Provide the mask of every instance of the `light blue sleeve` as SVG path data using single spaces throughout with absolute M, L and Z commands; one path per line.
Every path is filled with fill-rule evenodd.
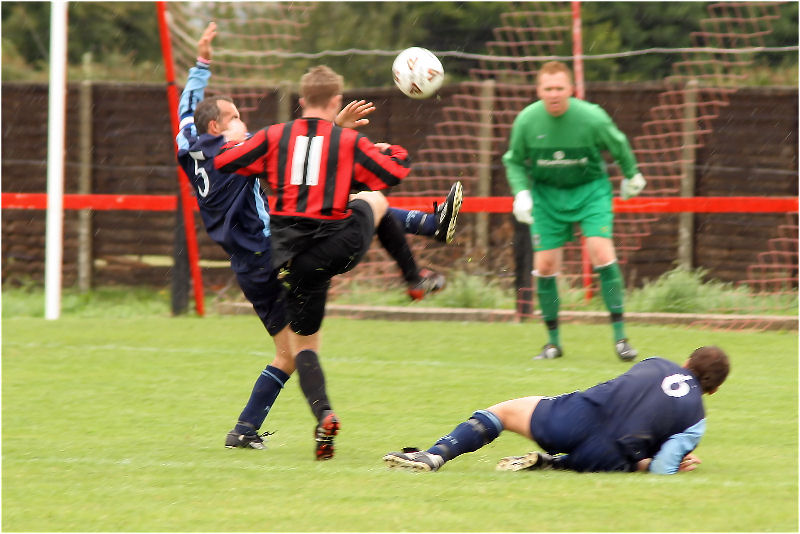
M 196 136 L 196 130 L 193 119 L 193 114 L 196 106 L 204 97 L 204 91 L 208 83 L 211 73 L 208 67 L 204 64 L 198 62 L 195 66 L 190 69 L 186 84 L 180 98 L 178 111 L 180 124 L 179 128 L 179 132 L 176 138 L 179 149 L 188 149 L 189 145 L 188 139 Z
M 706 429 L 706 420 L 704 418 L 694 425 L 690 427 L 683 432 L 673 435 L 664 443 L 658 452 L 654 457 L 649 467 L 650 472 L 658 474 L 673 474 L 677 472 L 684 456 L 696 448 Z

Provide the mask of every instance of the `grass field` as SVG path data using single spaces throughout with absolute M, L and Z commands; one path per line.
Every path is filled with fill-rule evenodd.
M 486 324 L 326 320 L 322 363 L 327 374 L 330 397 L 344 424 L 333 461 L 313 462 L 312 417 L 293 377 L 263 427 L 274 432 L 265 451 L 225 449 L 222 444 L 261 369 L 272 356 L 272 346 L 256 317 L 67 317 L 54 321 L 5 314 L 2 329 L 2 531 L 466 531 L 798 531 L 798 339 L 796 333 L 727 333 L 658 326 L 630 326 L 629 334 L 642 355 L 660 355 L 680 363 L 697 345 L 718 344 L 732 356 L 732 374 L 717 394 L 706 398 L 709 429 L 697 452 L 704 462 L 697 471 L 668 477 L 640 474 L 580 474 L 564 472 L 496 472 L 493 467 L 500 457 L 534 450 L 536 445 L 508 432 L 476 453 L 460 457 L 435 473 L 421 474 L 391 471 L 382 466 L 381 455 L 404 446 L 426 447 L 476 410 L 509 398 L 532 394 L 554 394 L 587 387 L 621 373 L 628 367 L 613 356 L 608 326 L 565 325 L 563 334 L 566 356 L 562 360 L 535 362 L 529 358 L 544 341 L 540 324 Z

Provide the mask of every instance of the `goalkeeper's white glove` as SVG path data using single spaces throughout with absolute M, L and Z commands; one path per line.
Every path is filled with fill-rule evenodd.
M 629 179 L 623 179 L 620 188 L 620 195 L 623 200 L 626 200 L 639 195 L 646 185 L 646 181 L 640 172 Z
M 513 214 L 517 221 L 523 224 L 533 224 L 533 218 L 532 214 L 533 204 L 531 194 L 529 190 L 523 190 L 515 195 L 512 208 Z

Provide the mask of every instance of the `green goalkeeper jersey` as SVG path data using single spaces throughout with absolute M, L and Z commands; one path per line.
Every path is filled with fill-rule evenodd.
M 503 156 L 508 181 L 513 195 L 525 189 L 533 189 L 534 185 L 542 185 L 561 189 L 572 188 L 602 179 L 609 179 L 602 151 L 607 150 L 620 166 L 625 177 L 630 178 L 638 172 L 636 161 L 627 138 L 616 126 L 610 117 L 600 106 L 575 98 L 570 98 L 568 110 L 560 116 L 554 117 L 547 112 L 542 100 L 531 104 L 521 111 L 515 120 L 511 132 L 509 149 Z

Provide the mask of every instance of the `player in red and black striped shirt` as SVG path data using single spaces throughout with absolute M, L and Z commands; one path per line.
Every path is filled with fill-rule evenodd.
M 271 197 L 270 211 L 273 237 L 273 264 L 278 267 L 307 248 L 319 237 L 337 231 L 353 212 L 349 204 L 351 191 L 377 191 L 398 184 L 409 172 L 408 152 L 398 145 L 374 144 L 365 136 L 354 130 L 338 127 L 329 119 L 305 115 L 300 119 L 268 127 L 257 132 L 247 142 L 224 151 L 216 158 L 215 165 L 221 172 L 264 176 L 270 187 Z M 386 208 L 378 212 L 373 210 L 376 221 L 381 219 Z M 333 113 L 338 111 L 332 107 L 326 113 Z M 370 197 L 383 196 L 376 193 Z
M 301 387 L 318 422 L 315 431 L 317 459 L 327 459 L 333 457 L 333 438 L 338 432 L 339 422 L 331 407 L 325 388 L 325 381 L 318 357 L 320 341 L 319 333 L 331 278 L 354 268 L 369 248 L 375 229 L 386 213 L 388 202 L 379 191 L 397 184 L 410 173 L 408 152 L 400 146 L 372 142 L 358 131 L 334 125 L 334 121 L 342 106 L 343 79 L 328 67 L 320 66 L 312 69 L 302 77 L 300 86 L 302 114 L 300 119 L 267 127 L 245 142 L 223 150 L 215 159 L 215 168 L 220 171 L 264 177 L 271 190 L 271 228 L 274 266 L 286 268 L 285 282 L 290 286 L 287 307 L 292 332 L 296 366 Z

